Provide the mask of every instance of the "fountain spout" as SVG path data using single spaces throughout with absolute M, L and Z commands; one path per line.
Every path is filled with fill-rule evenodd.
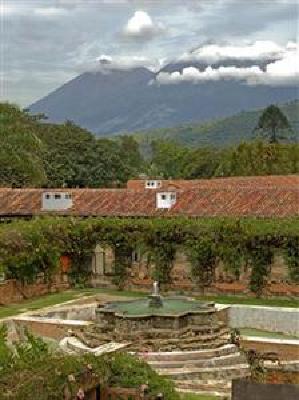
M 158 281 L 154 281 L 153 284 L 153 288 L 152 295 L 155 296 L 159 296 L 159 285 Z
M 152 294 L 148 296 L 149 300 L 149 307 L 158 308 L 163 306 L 163 303 L 162 298 L 159 292 L 159 285 L 158 281 L 154 281 L 153 284 Z

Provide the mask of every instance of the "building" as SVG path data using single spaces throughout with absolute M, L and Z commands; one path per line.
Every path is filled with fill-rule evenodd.
M 0 188 L 0 219 L 11 218 L 29 217 L 48 214 L 81 216 L 83 217 L 90 216 L 149 217 L 159 216 L 170 217 L 184 216 L 189 217 L 249 217 L 272 218 L 291 217 L 299 215 L 299 175 L 287 176 L 240 177 L 194 180 L 167 180 L 149 179 L 129 180 L 126 189 L 40 189 L 26 188 L 22 189 Z
M 125 189 L 36 189 L 30 188 L 18 189 L 4 188 L 0 189 L 0 220 L 7 221 L 20 218 L 31 218 L 35 216 L 48 215 L 87 217 L 142 217 L 147 218 L 156 217 L 175 218 L 180 216 L 192 218 L 220 217 L 286 218 L 299 216 L 299 176 L 285 176 L 237 177 L 204 180 L 175 180 L 143 179 L 129 180 Z M 95 249 L 91 267 L 92 273 L 92 284 L 96 286 L 111 285 L 115 258 L 113 249 L 102 246 L 100 242 Z M 298 286 L 289 283 L 287 268 L 278 254 L 271 268 L 269 279 L 271 286 L 269 294 L 299 295 Z M 217 270 L 216 281 L 211 289 L 215 292 L 235 293 L 249 292 L 248 285 L 250 271 L 244 271 L 238 280 L 220 266 Z M 129 284 L 134 288 L 150 287 L 152 267 L 148 262 L 146 256 L 134 251 L 132 255 L 132 264 Z M 190 266 L 186 256 L 178 251 L 172 272 L 172 285 L 175 290 L 192 290 L 194 286 L 190 278 Z

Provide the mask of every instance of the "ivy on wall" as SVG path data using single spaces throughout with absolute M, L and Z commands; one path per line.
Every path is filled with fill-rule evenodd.
M 186 252 L 191 263 L 193 279 L 202 287 L 210 285 L 213 280 L 217 264 L 220 260 L 228 270 L 238 277 L 245 262 L 251 266 L 251 288 L 257 295 L 261 295 L 274 253 L 279 252 L 284 255 L 289 271 L 290 279 L 298 282 L 299 274 L 298 259 L 299 219 L 246 219 L 208 218 L 198 219 L 176 218 L 171 219 L 163 218 L 144 219 L 122 218 L 90 218 L 84 219 L 68 217 L 41 217 L 28 221 L 20 221 L 0 225 L 0 269 L 4 270 L 8 278 L 14 278 L 24 282 L 33 281 L 41 271 L 49 281 L 58 269 L 60 255 L 68 255 L 72 260 L 72 274 L 76 277 L 88 278 L 90 261 L 97 243 L 110 246 L 115 250 L 116 283 L 120 286 L 124 285 L 131 263 L 130 254 L 133 249 L 142 248 L 148 252 L 155 267 L 154 277 L 162 283 L 169 283 L 176 250 L 179 248 Z
M 295 282 L 299 284 L 299 238 L 297 237 L 293 237 L 295 238 L 290 238 L 286 245 L 285 254 L 285 259 L 288 266 L 289 270 L 290 279 Z
M 191 264 L 191 272 L 192 276 L 201 289 L 202 293 L 204 292 L 204 288 L 211 285 L 214 280 L 216 265 L 217 265 L 216 248 L 215 242 L 214 238 L 210 236 L 205 235 L 198 238 L 192 238 L 187 241 L 187 255 L 189 260 Z
M 250 258 L 252 270 L 251 272 L 250 287 L 253 292 L 259 297 L 262 295 L 262 292 L 266 282 L 267 275 L 269 274 L 271 265 L 273 261 L 274 254 L 271 245 L 271 241 L 266 240 L 262 237 L 263 238 L 254 238 L 251 243 L 249 249 Z

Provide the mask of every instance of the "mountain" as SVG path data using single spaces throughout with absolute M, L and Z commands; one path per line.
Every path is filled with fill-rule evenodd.
M 258 110 L 243 112 L 237 114 L 223 119 L 217 119 L 201 124 L 197 124 L 183 125 L 171 128 L 162 128 L 145 132 L 138 132 L 133 135 L 145 150 L 147 146 L 152 140 L 157 139 L 170 140 L 189 147 L 208 146 L 212 145 L 218 147 L 235 145 L 245 141 L 250 141 L 253 137 L 253 131 L 256 126 L 263 109 Z M 292 137 L 299 142 L 299 100 L 295 100 L 290 102 L 282 104 L 278 104 L 282 111 L 288 118 L 293 130 Z
M 129 70 L 109 69 L 102 69 L 95 72 L 86 72 L 73 79 L 29 107 L 32 113 L 45 113 L 48 117 L 50 122 L 62 122 L 69 120 L 99 135 L 110 135 L 141 130 L 148 130 L 206 121 L 216 118 L 226 117 L 245 110 L 265 107 L 271 103 L 279 103 L 289 101 L 298 97 L 296 87 L 273 87 L 264 85 L 252 86 L 236 80 L 206 81 L 200 84 L 194 84 L 190 82 L 184 82 L 177 84 L 158 84 L 154 82 L 156 74 L 145 68 L 134 68 Z M 181 70 L 185 65 L 181 63 L 174 63 L 163 67 L 163 72 Z M 202 69 L 206 66 L 201 63 L 195 65 Z M 241 66 L 247 66 L 244 61 Z

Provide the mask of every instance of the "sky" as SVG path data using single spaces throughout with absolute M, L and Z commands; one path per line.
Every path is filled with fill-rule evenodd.
M 204 60 L 208 65 L 216 61 L 221 62 L 228 59 L 232 61 L 230 67 L 208 67 L 203 70 L 190 66 L 181 71 L 159 73 L 156 78 L 157 84 L 177 84 L 188 79 L 196 84 L 206 80 L 236 79 L 243 80 L 248 84 L 277 85 L 293 85 L 299 83 L 298 40 L 298 29 L 299 13 L 297 1 L 291 0 L 90 0 L 0 0 L 0 100 L 27 106 L 83 72 L 96 70 L 100 68 L 128 68 L 144 66 L 157 72 L 165 64 L 178 60 L 189 62 Z M 247 60 L 250 65 L 242 68 L 234 65 L 234 60 Z M 265 70 L 260 67 L 259 61 L 270 60 Z

